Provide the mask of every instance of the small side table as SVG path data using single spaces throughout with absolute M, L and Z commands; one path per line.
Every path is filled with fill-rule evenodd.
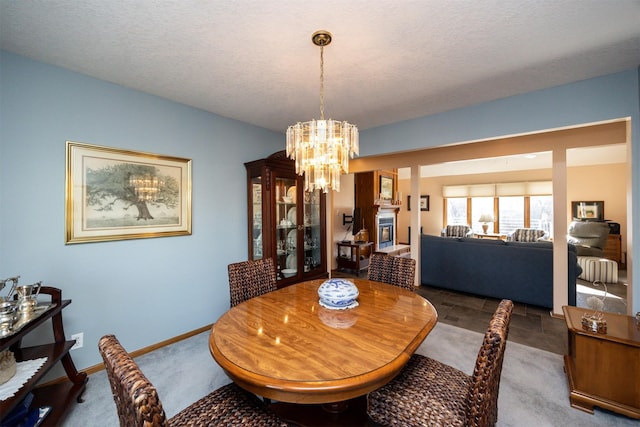
M 564 356 L 564 367 L 570 388 L 570 403 L 572 407 L 591 413 L 596 406 L 625 415 L 632 418 L 640 419 L 640 387 L 638 381 L 640 377 L 640 326 L 633 317 L 605 312 L 604 317 L 607 323 L 607 333 L 596 333 L 583 329 L 581 321 L 583 313 L 592 313 L 592 310 L 570 306 L 562 306 L 568 330 L 568 354 Z
M 506 240 L 506 235 L 497 233 L 475 233 L 474 236 L 475 238 L 484 239 L 505 240 Z
M 353 270 L 357 272 L 368 268 L 370 255 L 371 255 L 371 249 L 374 243 L 372 242 L 338 242 L 338 255 L 337 259 L 338 269 L 345 270 L 343 269 Z

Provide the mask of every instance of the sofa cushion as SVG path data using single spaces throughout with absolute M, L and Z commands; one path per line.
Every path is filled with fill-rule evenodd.
M 551 250 L 553 249 L 553 243 L 550 241 L 537 241 L 533 242 L 513 241 L 509 241 L 504 243 L 508 246 L 514 247 L 533 248 L 537 248 Z
M 505 244 L 506 242 L 502 240 L 498 239 L 483 239 L 479 238 L 467 237 L 468 238 L 463 238 L 457 239 L 461 242 L 465 242 L 469 244 L 473 244 L 476 243 L 482 245 L 496 245 L 500 246 Z

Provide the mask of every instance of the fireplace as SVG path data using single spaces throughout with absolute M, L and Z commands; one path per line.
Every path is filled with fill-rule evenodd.
M 376 245 L 378 249 L 387 248 L 385 247 L 394 246 L 395 242 L 395 213 L 386 214 L 381 212 L 377 217 L 377 240 Z

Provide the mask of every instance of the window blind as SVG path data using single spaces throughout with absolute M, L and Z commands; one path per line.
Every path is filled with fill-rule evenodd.
M 475 197 L 490 197 L 513 196 L 525 196 L 548 195 L 552 194 L 552 181 L 535 181 L 533 182 L 522 182 L 489 184 L 460 185 L 450 186 L 442 186 L 442 194 L 444 198 Z

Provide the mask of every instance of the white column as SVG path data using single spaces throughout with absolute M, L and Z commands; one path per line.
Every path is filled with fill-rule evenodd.
M 411 257 L 416 260 L 415 286 L 419 286 L 421 283 L 420 279 L 421 275 L 420 270 L 420 230 L 421 226 L 420 203 L 420 185 L 421 181 L 420 172 L 421 167 L 418 165 L 413 165 L 411 168 L 411 182 L 410 186 L 411 190 L 411 219 L 410 217 L 411 231 L 410 239 L 411 245 Z
M 552 156 L 553 206 L 554 217 L 553 252 L 553 315 L 563 316 L 562 305 L 568 305 L 568 286 L 572 285 L 567 283 L 568 271 L 568 263 L 567 224 L 567 180 L 566 157 L 566 149 L 553 149 Z

